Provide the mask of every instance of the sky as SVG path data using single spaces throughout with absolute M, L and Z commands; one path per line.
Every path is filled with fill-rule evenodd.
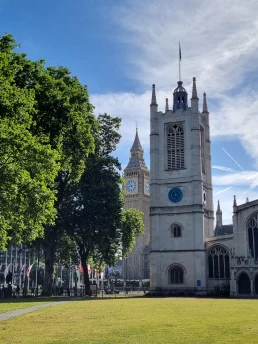
M 144 147 L 146 164 L 149 165 L 149 107 L 151 96 L 151 84 L 156 83 L 158 110 L 164 112 L 166 96 L 172 106 L 172 95 L 178 80 L 178 42 L 181 41 L 182 57 L 182 82 L 190 95 L 192 78 L 196 76 L 198 96 L 202 105 L 202 94 L 206 91 L 209 108 L 212 146 L 212 164 L 214 203 L 215 210 L 219 198 L 223 215 L 223 224 L 232 223 L 233 195 L 236 195 L 238 205 L 258 198 L 258 69 L 258 2 L 254 0 L 245 1 L 233 0 L 186 0 L 182 1 L 170 0 L 52 0 L 39 1 L 0 0 L 0 34 L 11 33 L 21 45 L 20 51 L 25 51 L 32 60 L 45 59 L 47 65 L 68 67 L 88 88 L 96 114 L 105 112 L 122 118 L 121 134 L 122 138 L 116 153 L 124 167 L 128 162 L 130 148 L 134 139 L 136 121 L 138 125 L 140 140 Z

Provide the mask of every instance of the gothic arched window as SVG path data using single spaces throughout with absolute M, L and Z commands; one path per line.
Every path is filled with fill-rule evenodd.
M 209 277 L 210 278 L 226 279 L 230 278 L 230 268 L 229 251 L 224 247 L 220 245 L 215 245 L 210 248 L 208 252 Z
M 255 213 L 248 219 L 246 227 L 248 232 L 249 251 L 251 256 L 256 260 L 258 260 L 258 213 Z
M 172 284 L 183 284 L 184 282 L 184 269 L 179 265 L 173 265 L 169 270 L 169 283 Z
M 183 169 L 184 167 L 184 129 L 183 124 L 177 125 L 179 124 L 175 124 L 173 125 L 168 125 L 167 128 L 166 132 L 167 144 L 167 166 L 168 170 Z
M 177 238 L 182 236 L 182 232 L 181 227 L 179 224 L 174 224 L 176 225 L 172 225 L 171 230 L 172 237 L 173 237 Z

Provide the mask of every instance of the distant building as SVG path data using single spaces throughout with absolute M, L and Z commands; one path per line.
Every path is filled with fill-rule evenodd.
M 124 171 L 125 187 L 124 185 L 125 209 L 132 208 L 136 208 L 144 213 L 145 234 L 138 237 L 132 252 L 129 253 L 127 258 L 123 262 L 123 278 L 130 279 L 149 279 L 149 253 L 150 231 L 150 221 L 149 217 L 150 201 L 150 195 L 149 172 L 144 160 L 144 152 L 140 142 L 137 128 L 134 142 L 130 151 L 130 159 L 128 164 Z

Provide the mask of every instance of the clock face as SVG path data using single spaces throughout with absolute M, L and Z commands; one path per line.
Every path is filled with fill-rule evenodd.
M 145 193 L 150 193 L 150 185 L 149 181 L 145 181 L 144 185 L 144 189 Z
M 136 190 L 136 181 L 134 180 L 128 180 L 126 183 L 126 188 L 127 192 L 135 192 Z
M 183 193 L 181 189 L 177 187 L 172 188 L 169 192 L 168 195 L 169 200 L 174 203 L 177 203 L 181 201 L 183 197 Z

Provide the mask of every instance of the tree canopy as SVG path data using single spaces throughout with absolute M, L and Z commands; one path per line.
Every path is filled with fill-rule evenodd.
M 66 200 L 63 204 L 63 212 L 64 226 L 69 236 L 73 237 L 77 245 L 84 271 L 84 281 L 87 291 L 89 291 L 89 279 L 87 269 L 87 264 L 90 257 L 95 262 L 104 262 L 110 265 L 115 264 L 116 260 L 122 256 L 122 251 L 125 256 L 127 252 L 132 249 L 136 237 L 144 232 L 144 228 L 142 216 L 143 214 L 135 209 L 123 210 L 123 202 L 121 190 L 121 185 L 122 179 L 119 172 L 121 167 L 119 161 L 111 155 L 120 139 L 118 131 L 120 123 L 120 119 L 111 117 L 106 114 L 98 116 L 99 129 L 98 134 L 95 140 L 96 144 L 95 154 L 90 154 L 87 160 L 86 168 L 80 180 L 70 184 L 66 191 Z
M 16 44 L 11 35 L 6 35 L 0 38 L 0 156 L 0 176 L 1 180 L 0 189 L 0 243 L 1 249 L 6 249 L 10 240 L 17 243 L 30 241 L 43 234 L 45 223 L 53 223 L 56 211 L 54 206 L 55 194 L 53 187 L 59 166 L 59 156 L 57 151 L 52 150 L 45 135 L 34 135 L 32 129 L 35 124 L 33 118 L 36 112 L 35 91 L 26 87 L 20 87 L 16 82 L 17 75 L 22 72 L 22 65 L 17 62 Z M 25 55 L 20 55 L 21 60 L 26 61 Z
M 113 156 L 120 139 L 119 128 L 121 120 L 105 114 L 95 118 L 87 89 L 66 67 L 46 67 L 44 60 L 32 61 L 24 54 L 17 52 L 17 45 L 12 36 L 7 34 L 0 38 L 0 176 L 1 180 L 0 191 L 0 245 L 2 249 L 7 247 L 9 242 L 15 243 L 31 243 L 34 239 L 44 249 L 45 273 L 43 291 L 45 295 L 51 294 L 53 279 L 53 267 L 56 257 L 67 259 L 79 253 L 85 273 L 85 287 L 89 287 L 87 263 L 90 259 L 112 265 L 119 255 L 125 256 L 128 251 L 132 249 L 136 236 L 142 234 L 144 230 L 142 214 L 135 209 L 123 210 L 121 167 L 118 159 Z

